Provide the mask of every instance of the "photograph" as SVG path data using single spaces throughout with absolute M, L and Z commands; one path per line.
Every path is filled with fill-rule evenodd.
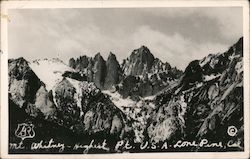
M 101 2 L 96 5 L 73 7 L 67 6 L 61 7 L 62 3 L 58 3 L 59 7 L 43 3 L 42 7 L 35 3 L 21 5 L 13 3 L 14 7 L 5 8 L 1 14 L 1 18 L 8 24 L 1 26 L 1 44 L 7 44 L 2 48 L 1 67 L 6 66 L 1 73 L 1 140 L 1 153 L 6 153 L 6 158 L 28 156 L 48 155 L 57 156 L 77 155 L 82 156 L 95 155 L 114 155 L 118 158 L 131 154 L 142 156 L 155 154 L 165 156 L 169 154 L 209 154 L 222 156 L 231 153 L 239 157 L 249 155 L 249 34 L 247 34 L 249 22 L 246 1 L 235 5 L 210 5 L 189 5 L 185 3 L 172 4 L 159 2 L 151 5 L 131 2 L 127 5 L 109 2 Z

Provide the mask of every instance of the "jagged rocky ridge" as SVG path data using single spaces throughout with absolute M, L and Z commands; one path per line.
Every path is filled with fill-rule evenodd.
M 101 89 L 111 89 L 113 85 L 117 85 L 120 80 L 122 75 L 120 66 L 114 54 L 110 52 L 109 56 L 106 62 L 105 60 L 104 60 L 100 53 L 96 54 L 93 59 L 92 57 L 82 56 L 76 59 L 72 58 L 69 61 L 69 66 L 73 68 L 81 73 L 87 77 L 87 81 L 92 82 L 94 82 L 97 87 Z
M 181 76 L 182 72 L 175 67 L 172 68 L 168 62 L 164 63 L 157 58 L 156 59 L 146 46 L 142 46 L 138 49 L 134 50 L 131 54 L 127 59 L 123 60 L 122 64 L 120 65 L 116 58 L 116 56 L 112 53 L 109 54 L 107 61 L 104 60 L 100 53 L 96 54 L 94 58 L 83 56 L 76 59 L 72 58 L 69 61 L 69 66 L 75 69 L 86 76 L 87 76 L 87 80 L 95 83 L 97 87 L 103 90 L 107 90 L 114 89 L 120 93 L 125 98 L 129 96 L 133 97 L 134 99 L 138 99 L 138 97 L 143 97 L 153 95 L 160 91 L 169 84 L 169 82 L 176 80 Z
M 10 108 L 25 114 L 21 120 L 27 116 L 29 121 L 35 123 L 39 120 L 39 130 L 44 127 L 46 133 L 49 129 L 44 123 L 48 122 L 53 125 L 53 131 L 60 129 L 66 130 L 73 134 L 77 134 L 80 141 L 91 138 L 90 136 L 101 134 L 104 139 L 111 138 L 115 140 L 128 140 L 134 143 L 143 143 L 147 141 L 151 143 L 161 143 L 165 141 L 173 143 L 179 140 L 199 140 L 206 138 L 212 141 L 227 141 L 232 138 L 227 134 L 227 128 L 232 125 L 237 127 L 238 131 L 233 140 L 241 142 L 242 150 L 244 146 L 243 101 L 243 37 L 238 42 L 223 53 L 211 54 L 200 60 L 194 60 L 188 65 L 183 74 L 177 69 L 172 67 L 167 63 L 162 63 L 159 59 L 155 58 L 145 46 L 133 51 L 131 55 L 120 65 L 117 61 L 115 55 L 111 53 L 106 62 L 99 53 L 93 58 L 83 56 L 77 59 L 70 59 L 68 66 L 58 59 L 47 59 L 28 62 L 22 58 L 9 60 L 9 92 Z M 188 151 L 203 151 L 203 148 L 195 147 Z M 16 120 L 13 114 L 9 114 L 12 120 Z M 13 125 L 10 129 L 14 130 L 17 125 Z M 82 138 L 81 134 L 87 135 Z

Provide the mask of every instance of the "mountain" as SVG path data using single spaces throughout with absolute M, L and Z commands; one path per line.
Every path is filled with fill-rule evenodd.
M 238 42 L 228 49 L 230 50 L 223 53 L 214 54 L 209 55 L 201 60 L 194 60 L 188 65 L 178 84 L 174 88 L 168 89 L 156 97 L 158 108 L 154 113 L 151 123 L 148 124 L 147 132 L 150 139 L 158 142 L 168 140 L 175 141 L 181 138 L 192 141 L 193 140 L 200 140 L 205 138 L 211 141 L 221 141 L 225 142 L 232 140 L 239 143 L 242 148 L 238 148 L 238 150 L 243 150 L 243 140 L 244 142 L 243 123 L 243 38 L 240 38 Z M 239 132 L 232 138 L 227 131 L 230 126 L 234 126 Z M 203 149 L 197 146 L 194 150 L 202 151 Z
M 15 135 L 15 130 L 19 122 L 26 122 L 34 124 L 37 135 L 34 140 L 38 141 L 44 139 L 45 135 L 51 136 L 61 142 L 73 145 L 77 143 L 88 144 L 93 140 L 107 141 L 108 151 L 96 150 L 92 153 L 119 152 L 184 151 L 242 151 L 244 146 L 243 79 L 243 37 L 223 53 L 210 54 L 204 58 L 191 61 L 183 72 L 156 58 L 145 45 L 133 51 L 129 57 L 121 64 L 117 61 L 115 54 L 111 53 L 105 61 L 99 52 L 93 57 L 82 56 L 78 58 L 69 60 L 69 66 L 59 59 L 42 59 L 29 62 L 22 58 L 8 60 L 9 73 L 9 83 L 10 133 L 10 142 L 19 140 Z M 180 141 L 201 142 L 204 138 L 213 143 L 223 142 L 224 146 L 220 147 L 185 146 L 179 149 L 172 147 Z M 153 148 L 141 149 L 140 145 L 146 143 L 150 145 L 168 143 L 169 149 Z M 124 143 L 129 142 L 133 148 L 128 150 L 122 147 L 118 150 L 114 147 L 120 141 Z M 229 142 L 239 143 L 239 147 L 229 147 L 225 144 Z M 236 133 L 230 134 L 231 127 Z M 67 152 L 72 153 L 72 149 Z M 75 153 L 83 153 L 78 151 Z
M 103 89 L 110 89 L 119 82 L 121 74 L 121 69 L 119 64 L 114 54 L 110 52 L 109 56 L 106 62 L 99 52 L 93 58 L 85 56 L 82 56 L 76 59 L 72 58 L 69 61 L 69 66 L 87 77 L 87 81 L 92 82 L 94 82 L 98 88 Z
M 149 49 L 145 46 L 141 46 L 140 48 L 133 51 L 130 56 L 126 59 L 125 63 L 123 63 L 123 68 L 125 76 L 126 75 L 138 76 L 148 72 L 150 71 L 152 66 L 154 63 L 154 57 L 151 53 Z
M 44 120 L 49 121 L 64 127 L 78 134 L 81 133 L 94 134 L 102 132 L 108 134 L 116 134 L 120 135 L 123 127 L 120 125 L 124 125 L 123 114 L 101 90 L 96 87 L 94 83 L 74 79 L 65 76 L 65 72 L 77 72 L 58 59 L 52 59 L 36 60 L 32 62 L 27 62 L 23 57 L 18 59 L 11 59 L 8 61 L 9 73 L 9 100 L 23 110 L 30 116 L 40 118 Z
M 120 65 L 116 58 L 116 56 L 111 51 L 106 62 L 100 54 L 101 53 L 96 54 L 94 58 L 83 56 L 76 59 L 72 58 L 69 61 L 69 66 L 74 69 L 87 76 L 88 81 L 93 82 L 97 85 L 96 86 L 102 90 L 110 90 L 114 89 L 121 94 L 123 98 L 127 98 L 129 96 L 133 96 L 133 99 L 137 99 L 140 97 L 144 97 L 153 95 L 157 93 L 166 87 L 170 83 L 180 78 L 183 72 L 174 67 L 172 68 L 169 63 L 166 62 L 164 63 L 157 58 L 156 59 L 146 46 L 142 46 L 138 49 L 135 49 L 127 59 Z
M 169 63 L 166 62 L 164 63 L 160 60 L 159 59 L 154 57 L 154 56 L 151 52 L 147 47 L 143 45 L 139 48 L 134 50 L 131 54 L 127 59 L 123 61 L 122 66 L 123 71 L 126 76 L 132 75 L 133 76 L 145 76 L 148 74 L 149 77 L 150 75 L 162 72 L 166 72 L 167 73 L 171 71 L 171 67 Z
M 122 66 L 124 77 L 121 81 L 117 88 L 118 92 L 125 98 L 129 96 L 138 99 L 139 97 L 143 97 L 155 95 L 166 87 L 171 83 L 178 80 L 183 73 L 175 67 L 172 68 L 168 62 L 163 63 L 160 59 L 154 57 L 150 50 L 146 46 L 142 46 L 138 49 L 134 50 L 131 54 L 127 59 L 123 61 Z

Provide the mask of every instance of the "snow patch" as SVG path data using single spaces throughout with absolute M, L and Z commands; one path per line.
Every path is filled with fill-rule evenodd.
M 221 76 L 221 74 L 217 74 L 217 75 L 212 74 L 210 75 L 204 75 L 203 77 L 203 81 L 209 81 L 214 79 L 220 76 Z
M 208 63 L 208 61 L 209 63 L 212 57 L 212 55 L 207 55 L 209 56 L 205 57 L 201 60 L 200 59 L 199 65 L 202 67 Z
M 48 91 L 53 89 L 53 88 L 56 84 L 62 80 L 62 75 L 65 71 L 69 71 L 74 72 L 74 69 L 71 68 L 64 63 L 59 59 L 55 58 L 49 60 L 48 59 L 38 60 L 32 61 L 34 62 L 29 63 L 29 65 L 34 72 L 38 77 L 46 86 L 46 88 Z
M 107 94 L 112 97 L 111 98 L 111 99 L 114 104 L 119 108 L 122 110 L 124 106 L 125 107 L 131 107 L 135 106 L 136 102 L 129 98 L 124 98 L 126 99 L 122 98 L 122 96 L 117 92 L 112 92 L 109 90 L 105 90 L 101 92 L 105 93 L 103 94 Z
M 239 73 L 243 72 L 243 61 L 239 61 L 239 63 L 238 61 L 235 67 L 236 72 L 237 70 L 237 74 L 241 74 Z
M 143 99 L 145 100 L 152 100 L 157 96 L 153 95 L 152 96 L 148 96 Z

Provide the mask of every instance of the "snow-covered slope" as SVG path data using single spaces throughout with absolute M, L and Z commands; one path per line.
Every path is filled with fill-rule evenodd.
M 128 97 L 126 98 L 122 98 L 122 96 L 117 92 L 113 92 L 109 90 L 105 90 L 101 92 L 105 93 L 103 94 L 107 94 L 111 97 L 110 98 L 115 105 L 120 109 L 123 110 L 124 107 L 132 107 L 136 105 L 136 102 L 134 101 Z
M 128 121 L 132 123 L 131 126 L 133 128 L 134 136 L 134 141 L 135 143 L 139 143 L 143 142 L 144 138 L 144 132 L 146 129 L 147 124 L 148 120 L 151 116 L 152 111 L 155 109 L 155 105 L 153 101 L 154 101 L 155 96 L 149 96 L 144 98 L 140 98 L 140 100 L 139 101 L 135 101 L 130 98 L 131 97 L 123 98 L 122 99 L 122 95 L 117 92 L 118 91 L 113 92 L 109 90 L 104 90 L 106 91 L 101 91 L 105 94 L 109 95 L 109 96 L 111 100 L 115 105 L 117 107 L 125 114 Z
M 55 84 L 61 81 L 63 77 L 62 75 L 65 71 L 69 71 L 74 72 L 74 69 L 73 69 L 65 64 L 64 62 L 57 58 L 52 58 L 54 59 L 40 59 L 29 63 L 29 65 L 31 68 L 39 78 L 43 81 L 46 86 L 47 91 L 52 90 L 52 89 Z

